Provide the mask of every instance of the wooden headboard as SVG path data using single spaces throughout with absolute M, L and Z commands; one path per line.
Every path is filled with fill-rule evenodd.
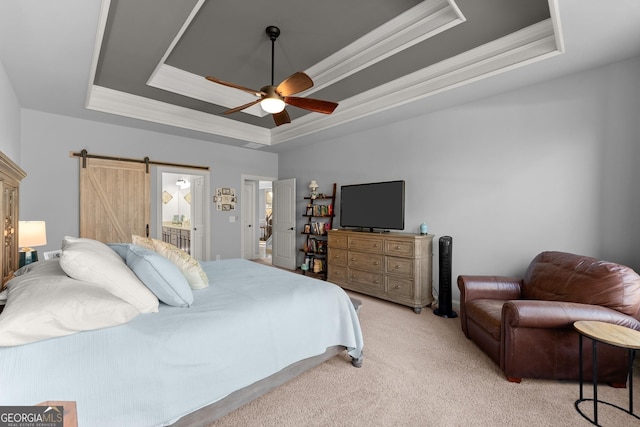
M 19 267 L 18 249 L 19 192 L 19 187 L 21 180 L 25 178 L 26 174 L 22 169 L 3 153 L 0 151 L 0 193 L 2 198 L 0 204 L 0 216 L 3 222 L 3 241 L 0 245 L 0 256 L 2 260 L 2 281 L 0 285 L 0 290 L 4 288 L 5 284 Z

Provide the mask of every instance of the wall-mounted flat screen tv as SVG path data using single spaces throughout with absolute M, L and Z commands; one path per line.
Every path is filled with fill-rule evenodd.
M 391 181 L 341 186 L 340 211 L 340 226 L 360 229 L 367 231 L 382 230 L 403 230 L 405 213 L 405 180 Z

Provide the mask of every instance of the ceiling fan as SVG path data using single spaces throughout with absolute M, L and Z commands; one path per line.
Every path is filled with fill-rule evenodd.
M 223 114 L 231 114 L 245 109 L 259 103 L 264 111 L 272 114 L 277 127 L 290 122 L 290 118 L 285 108 L 286 104 L 291 105 L 314 112 L 331 114 L 339 104 L 332 102 L 309 98 L 290 96 L 313 87 L 313 80 L 303 72 L 297 72 L 288 77 L 278 85 L 274 86 L 274 56 L 275 42 L 280 34 L 280 29 L 275 26 L 267 26 L 266 31 L 272 43 L 271 66 L 271 85 L 262 87 L 259 91 L 224 81 L 212 76 L 207 76 L 206 79 L 213 82 L 247 92 L 259 98 L 246 104 L 227 110 Z

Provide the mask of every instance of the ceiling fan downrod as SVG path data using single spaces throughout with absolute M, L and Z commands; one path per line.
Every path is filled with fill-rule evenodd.
M 265 30 L 270 39 L 272 43 L 271 60 L 271 85 L 274 86 L 274 72 L 275 42 L 280 34 L 280 29 L 275 26 L 268 26 Z

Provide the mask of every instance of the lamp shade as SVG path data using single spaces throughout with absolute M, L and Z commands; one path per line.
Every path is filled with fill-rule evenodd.
M 319 186 L 315 180 L 312 180 L 310 184 L 309 183 L 309 188 L 312 189 L 317 189 Z
M 46 235 L 46 226 L 45 221 L 19 221 L 19 238 L 18 245 L 22 248 L 27 248 L 37 246 L 42 246 L 47 244 Z

